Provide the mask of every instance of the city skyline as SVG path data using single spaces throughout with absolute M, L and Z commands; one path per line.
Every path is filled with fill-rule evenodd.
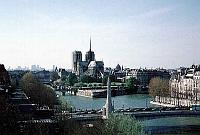
M 90 35 L 92 40 L 92 49 L 95 53 L 97 59 L 104 61 L 106 67 L 114 67 L 119 63 L 125 67 L 136 68 L 142 67 L 153 68 L 157 67 L 170 68 L 176 68 L 182 66 L 187 66 L 200 63 L 199 55 L 200 45 L 200 19 L 199 15 L 200 9 L 199 5 L 200 1 L 196 0 L 187 1 L 187 0 L 178 1 L 171 0 L 167 1 L 155 0 L 150 1 L 146 0 L 105 1 L 94 1 L 90 0 L 86 2 L 63 0 L 58 1 L 52 0 L 46 0 L 42 1 L 36 0 L 32 1 L 28 0 L 22 0 L 14 1 L 0 1 L 0 13 L 1 17 L 0 26 L 1 31 L 0 38 L 1 49 L 0 50 L 0 63 L 4 64 L 8 69 L 9 65 L 13 68 L 19 66 L 25 67 L 37 64 L 44 68 L 51 69 L 54 65 L 65 68 L 72 69 L 72 52 L 78 50 L 85 54 L 89 49 Z

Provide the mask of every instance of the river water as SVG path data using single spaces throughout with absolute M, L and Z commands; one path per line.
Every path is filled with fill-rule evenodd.
M 114 107 L 115 109 L 120 108 L 124 108 L 143 107 L 150 106 L 150 102 L 151 98 L 147 95 L 143 94 L 137 94 L 133 95 L 129 95 L 121 96 L 112 97 L 112 101 L 114 101 Z M 62 96 L 62 101 L 63 100 L 67 101 L 70 105 L 78 109 L 98 109 L 102 108 L 106 101 L 106 98 L 92 98 L 76 96 L 71 96 L 67 95 L 63 97 Z
M 166 127 L 181 126 L 194 125 L 200 128 L 200 118 L 190 117 L 174 117 L 172 118 L 162 118 L 150 120 L 146 120 L 140 123 L 145 126 L 144 127 L 152 126 L 153 127 L 164 127 L 164 130 Z M 149 103 L 151 99 L 149 95 L 143 94 L 136 94 L 134 95 L 129 95 L 112 97 L 113 102 L 114 100 L 114 105 L 115 109 L 122 108 L 137 108 L 148 107 L 153 106 Z M 63 100 L 63 102 L 66 102 L 72 106 L 77 109 L 98 109 L 102 108 L 106 101 L 106 98 L 93 98 L 95 99 L 85 97 L 75 96 L 66 95 L 66 96 L 61 97 L 61 100 Z M 189 132 L 185 134 L 192 135 L 193 135 L 192 130 Z M 195 133 L 194 133 L 195 135 L 197 134 Z M 176 131 L 179 132 L 181 131 Z

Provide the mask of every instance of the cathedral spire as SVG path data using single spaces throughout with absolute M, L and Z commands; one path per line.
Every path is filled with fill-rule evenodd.
M 90 38 L 90 50 L 89 50 L 91 53 L 91 35 Z

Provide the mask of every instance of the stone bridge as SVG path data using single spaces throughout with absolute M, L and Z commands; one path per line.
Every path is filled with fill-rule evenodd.
M 124 115 L 131 115 L 131 116 L 136 118 L 136 119 L 141 121 L 146 120 L 156 119 L 160 118 L 173 117 L 200 117 L 200 111 L 184 110 L 178 110 L 176 111 L 160 111 L 144 112 L 136 112 L 128 113 L 124 113 Z

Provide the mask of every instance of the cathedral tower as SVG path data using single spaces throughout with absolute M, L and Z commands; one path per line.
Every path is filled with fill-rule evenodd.
M 90 39 L 90 48 L 88 52 L 86 52 L 85 59 L 89 64 L 90 62 L 95 60 L 95 55 L 93 51 L 91 49 L 92 44 L 91 43 L 91 36 Z

